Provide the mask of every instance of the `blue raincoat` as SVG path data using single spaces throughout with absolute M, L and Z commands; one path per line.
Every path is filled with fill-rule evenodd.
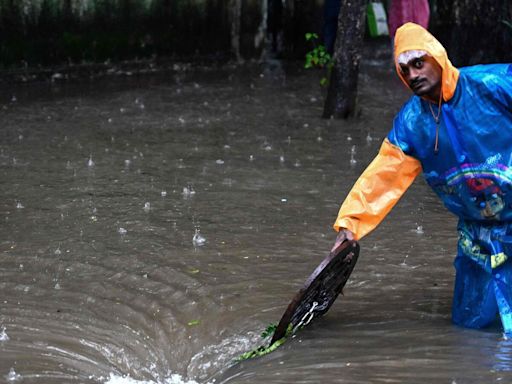
M 377 226 L 421 171 L 428 183 L 450 211 L 459 217 L 458 229 L 459 233 L 458 252 L 455 260 L 456 276 L 452 313 L 453 322 L 467 327 L 480 328 L 490 324 L 499 312 L 506 333 L 512 334 L 512 64 L 481 65 L 458 69 L 452 66 L 442 45 L 422 27 L 409 23 L 397 31 L 395 43 L 395 57 L 409 49 L 424 50 L 438 62 L 442 69 L 442 102 L 441 106 L 414 95 L 402 108 L 396 117 L 392 129 L 385 140 L 378 155 L 358 180 L 343 203 L 334 226 L 337 230 L 348 228 L 359 239 Z

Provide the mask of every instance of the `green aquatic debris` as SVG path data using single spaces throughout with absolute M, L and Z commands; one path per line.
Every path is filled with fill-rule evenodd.
M 276 323 L 272 323 L 267 326 L 267 328 L 262 332 L 261 337 L 263 338 L 271 337 L 277 328 L 277 324 Z
M 283 344 L 284 344 L 289 337 L 293 332 L 293 325 L 289 323 L 286 333 L 284 337 L 276 341 L 272 344 L 268 346 L 261 346 L 257 348 L 242 354 L 236 360 L 238 362 L 257 357 L 261 357 L 274 351 Z M 265 338 L 272 335 L 277 327 L 277 324 L 270 324 L 261 335 L 264 339 Z
M 200 320 L 193 320 L 188 322 L 188 326 L 193 326 L 198 325 L 200 324 Z

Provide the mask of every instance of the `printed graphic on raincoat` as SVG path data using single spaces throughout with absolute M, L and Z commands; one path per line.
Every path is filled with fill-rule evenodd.
M 512 64 L 481 65 L 457 69 L 450 62 L 443 46 L 426 30 L 414 23 L 408 23 L 398 29 L 395 39 L 395 59 L 403 52 L 414 50 L 426 51 L 442 68 L 440 112 L 437 104 L 413 95 L 396 116 L 392 129 L 383 143 L 378 155 L 357 181 L 340 209 L 334 228 L 338 230 L 342 228 L 350 229 L 358 240 L 375 228 L 392 208 L 421 171 L 428 183 L 450 211 L 459 217 L 459 235 L 458 256 L 455 264 L 457 268 L 456 291 L 454 297 L 454 322 L 468 326 L 480 327 L 492 320 L 491 312 L 496 313 L 496 301 L 504 303 L 499 309 L 506 332 L 512 332 L 512 321 L 504 318 L 505 311 L 512 317 L 508 298 L 512 289 L 512 274 L 506 276 L 498 270 L 512 270 L 507 259 L 512 256 Z M 487 311 L 482 307 L 484 300 L 480 298 L 479 315 L 468 314 L 472 319 L 461 319 L 455 308 L 468 305 L 468 295 L 462 297 L 457 287 L 462 289 L 460 273 L 464 268 L 460 264 L 470 261 L 484 271 L 495 284 L 486 288 L 496 290 L 487 302 Z M 397 63 L 397 72 L 402 81 L 406 84 Z M 440 115 L 438 125 L 434 117 Z M 482 320 L 475 321 L 475 315 Z

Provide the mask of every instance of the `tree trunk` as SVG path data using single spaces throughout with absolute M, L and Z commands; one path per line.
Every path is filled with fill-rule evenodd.
M 268 43 L 267 34 L 268 7 L 268 0 L 261 0 L 261 21 L 257 31 L 254 37 L 254 45 L 257 50 L 261 48 L 260 61 L 262 61 L 266 58 L 267 52 L 267 41 Z
M 356 106 L 358 77 L 365 24 L 365 15 L 367 0 L 342 0 L 338 20 L 336 39 L 333 57 L 334 61 L 334 66 L 331 71 L 328 92 L 324 107 L 323 118 L 347 118 L 355 114 Z
M 241 16 L 242 6 L 242 0 L 230 0 L 229 4 L 230 12 L 229 11 L 230 16 L 231 26 L 230 30 L 231 40 L 231 48 L 232 52 L 235 57 L 237 62 L 241 62 L 240 45 Z

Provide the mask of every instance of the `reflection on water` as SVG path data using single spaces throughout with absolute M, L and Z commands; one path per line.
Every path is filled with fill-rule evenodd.
M 329 249 L 335 236 L 330 228 L 344 194 L 377 151 L 401 103 L 407 96 L 384 60 L 380 65 L 363 65 L 361 88 L 362 118 L 350 121 L 321 120 L 323 93 L 315 73 L 301 71 L 300 64 L 274 70 L 261 66 L 177 73 L 131 79 L 110 79 L 91 83 L 11 86 L 0 95 L 1 136 L 0 147 L 1 196 L 0 203 L 0 381 L 17 383 L 257 383 L 366 383 L 370 382 L 475 383 L 510 380 L 510 343 L 502 338 L 498 328 L 481 331 L 462 330 L 449 323 L 455 246 L 455 223 L 420 179 L 380 228 L 361 242 L 361 257 L 341 299 L 325 315 L 273 353 L 262 358 L 233 364 L 234 358 L 262 343 L 259 334 L 270 323 L 278 321 L 288 302 Z

